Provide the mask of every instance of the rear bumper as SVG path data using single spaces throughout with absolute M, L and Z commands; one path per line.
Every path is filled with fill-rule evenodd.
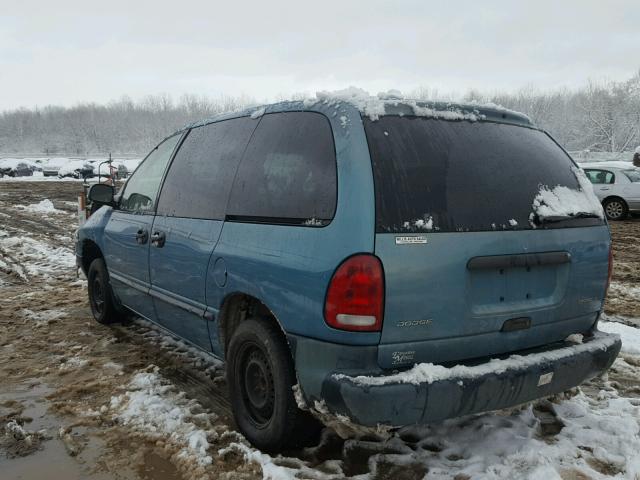
M 596 332 L 594 336 L 580 344 L 564 345 L 554 349 L 523 355 L 513 355 L 504 359 L 496 359 L 472 366 L 457 366 L 449 368 L 428 364 L 420 364 L 409 370 L 391 375 L 353 376 L 343 373 L 327 373 L 320 379 L 318 370 L 307 368 L 299 362 L 300 356 L 307 357 L 314 354 L 307 347 L 304 354 L 299 355 L 301 344 L 296 347 L 296 364 L 303 396 L 308 405 L 317 407 L 316 400 L 331 413 L 346 416 L 354 423 L 366 426 L 386 425 L 396 427 L 412 424 L 423 424 L 460 416 L 510 407 L 570 389 L 607 370 L 620 352 L 621 342 L 617 335 Z M 327 357 L 327 350 L 316 352 L 316 360 Z M 365 350 L 376 347 L 365 347 L 363 363 L 374 354 Z

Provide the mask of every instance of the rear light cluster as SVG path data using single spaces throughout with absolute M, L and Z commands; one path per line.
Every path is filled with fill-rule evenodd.
M 376 256 L 369 254 L 359 254 L 348 258 L 341 264 L 335 272 L 328 287 L 325 305 L 325 320 L 328 325 L 337 329 L 353 331 L 380 331 L 382 326 L 384 297 L 384 274 L 381 262 Z

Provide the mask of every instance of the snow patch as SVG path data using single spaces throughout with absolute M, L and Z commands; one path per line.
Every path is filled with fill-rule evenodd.
M 373 96 L 365 90 L 352 86 L 345 89 L 334 91 L 320 91 L 316 93 L 317 100 L 331 106 L 342 102 L 349 103 L 359 110 L 363 115 L 367 116 L 373 121 L 378 120 L 380 116 L 386 115 L 386 105 L 396 105 L 401 104 L 409 106 L 412 110 L 414 115 L 418 116 L 448 120 L 461 120 L 476 121 L 481 120 L 485 117 L 475 111 L 466 113 L 455 107 L 445 110 L 440 110 L 419 105 L 417 101 L 410 99 L 404 99 L 399 91 L 393 90 Z M 309 106 L 317 102 L 305 101 L 305 106 Z
M 324 225 L 322 221 L 315 218 L 312 218 L 305 220 L 303 223 L 304 226 L 314 226 L 316 227 Z
M 426 215 L 425 218 L 416 220 L 408 221 L 403 222 L 403 228 L 410 231 L 422 230 L 429 231 L 433 230 L 433 219 L 431 215 Z
M 207 451 L 216 434 L 212 429 L 209 419 L 195 413 L 198 406 L 197 402 L 187 399 L 184 393 L 178 391 L 158 374 L 158 368 L 154 367 L 151 371 L 137 373 L 130 382 L 125 393 L 111 398 L 109 409 L 121 423 L 153 438 L 166 439 L 179 450 L 174 459 L 181 463 L 194 463 L 200 467 L 212 464 L 212 458 Z
M 46 326 L 57 321 L 57 320 L 65 317 L 69 314 L 63 310 L 54 310 L 56 309 L 35 312 L 29 309 L 22 309 L 20 312 L 24 317 L 35 321 L 35 327 L 41 327 Z
M 255 119 L 257 119 L 261 117 L 265 114 L 266 110 L 267 109 L 263 107 L 256 110 L 250 115 L 250 118 Z
M 61 274 L 61 268 L 66 269 L 72 269 L 75 265 L 75 254 L 69 249 L 62 247 L 53 247 L 45 243 L 26 236 L 15 236 L 4 230 L 0 230 L 0 247 L 3 251 L 10 252 L 12 257 L 20 262 L 12 264 L 11 267 L 19 275 L 26 280 L 27 278 L 26 274 L 36 276 L 47 276 L 50 274 Z
M 59 370 L 64 371 L 68 371 L 77 369 L 81 368 L 85 366 L 89 363 L 87 359 L 82 358 L 76 355 L 72 357 L 68 358 L 59 366 Z
M 592 184 L 587 178 L 582 169 L 574 167 L 572 169 L 579 182 L 580 188 L 579 190 L 559 185 L 555 187 L 551 188 L 545 185 L 541 186 L 539 192 L 534 199 L 532 206 L 533 211 L 531 221 L 536 216 L 540 219 L 552 217 L 559 217 L 576 216 L 582 214 L 590 214 L 595 215 L 600 218 L 604 216 L 602 205 L 594 193 Z
M 632 285 L 620 282 L 613 282 L 610 284 L 609 291 L 613 297 L 618 298 L 625 297 L 636 298 L 640 298 L 640 286 Z
M 582 344 L 585 337 L 581 334 L 573 334 L 568 336 L 565 340 L 566 341 L 572 343 L 578 344 Z
M 52 201 L 48 199 L 44 199 L 38 203 L 25 206 L 21 206 L 17 207 L 28 211 L 38 213 L 53 213 L 57 214 L 64 213 L 68 213 L 61 210 L 55 208 Z
M 417 385 L 425 383 L 430 384 L 437 381 L 453 378 L 460 378 L 471 379 L 480 377 L 491 373 L 500 374 L 510 370 L 514 371 L 523 370 L 547 361 L 557 361 L 584 352 L 611 348 L 617 338 L 600 334 L 596 334 L 595 338 L 587 343 L 578 344 L 549 351 L 531 354 L 525 356 L 519 355 L 512 355 L 505 359 L 493 359 L 480 365 L 472 366 L 457 365 L 449 368 L 431 363 L 416 364 L 412 369 L 395 374 L 375 377 L 369 376 L 359 376 L 353 377 L 343 374 L 335 374 L 333 378 L 349 380 L 355 384 L 363 386 L 377 386 L 389 384 L 404 383 Z
M 613 321 L 601 321 L 598 325 L 599 329 L 605 332 L 619 335 L 622 341 L 622 345 L 621 352 L 640 356 L 640 328 L 637 328 Z

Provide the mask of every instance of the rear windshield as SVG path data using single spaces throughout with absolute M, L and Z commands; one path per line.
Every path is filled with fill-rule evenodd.
M 488 122 L 449 121 L 420 117 L 383 116 L 378 120 L 363 119 L 373 165 L 375 183 L 377 232 L 404 232 L 429 231 L 436 232 L 513 230 L 541 228 L 532 221 L 532 203 L 542 187 L 564 186 L 574 190 L 580 190 L 578 179 L 572 170 L 575 166 L 567 155 L 543 132 L 531 128 Z M 577 218 L 542 226 L 552 228 L 603 224 L 600 218 Z
M 636 169 L 632 170 L 623 170 L 623 172 L 631 182 L 640 182 L 640 169 Z

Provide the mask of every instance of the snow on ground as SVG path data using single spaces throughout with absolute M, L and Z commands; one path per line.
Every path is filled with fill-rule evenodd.
M 48 199 L 44 199 L 38 203 L 17 207 L 28 211 L 37 213 L 50 214 L 50 213 L 57 214 L 64 214 L 68 213 L 61 210 L 55 208 L 53 202 Z
M 447 421 L 439 426 L 407 429 L 404 433 L 406 437 L 409 433 L 420 439 L 417 444 L 422 445 L 436 442 L 439 451 L 434 454 L 426 450 L 416 455 L 408 451 L 399 455 L 389 455 L 388 460 L 419 461 L 429 464 L 430 470 L 427 478 L 452 478 L 456 475 L 465 475 L 473 479 L 521 478 L 560 479 L 562 474 L 569 479 L 568 471 L 579 472 L 583 477 L 574 474 L 573 478 L 606 478 L 601 472 L 604 464 L 620 478 L 634 479 L 640 472 L 640 444 L 638 418 L 640 411 L 637 401 L 618 397 L 614 391 L 602 390 L 597 400 L 582 393 L 552 406 L 564 427 L 550 442 L 538 436 L 539 422 L 532 406 L 514 414 L 504 415 L 497 413 Z M 587 453 L 590 447 L 595 460 L 601 463 L 596 465 Z
M 617 321 L 601 321 L 597 327 L 604 332 L 618 334 L 622 340 L 622 352 L 640 356 L 640 329 Z M 610 318 L 603 314 L 603 319 L 606 320 Z M 633 323 L 638 322 L 631 319 L 628 323 Z
M 30 309 L 25 308 L 20 311 L 21 315 L 31 320 L 35 321 L 35 325 L 38 327 L 47 325 L 54 322 L 67 316 L 68 314 L 65 310 L 53 309 L 42 311 L 35 312 Z
M 625 297 L 640 298 L 640 286 L 631 285 L 627 283 L 615 282 L 611 282 L 609 289 L 609 293 L 616 297 Z
M 196 468 L 212 464 L 212 458 L 208 452 L 210 442 L 216 439 L 217 435 L 211 426 L 215 414 L 204 413 L 199 405 L 193 400 L 188 399 L 184 393 L 180 392 L 160 375 L 157 367 L 151 367 L 147 370 L 134 375 L 128 386 L 127 391 L 122 394 L 112 397 L 108 409 L 120 423 L 143 433 L 172 444 L 178 451 L 173 459 L 176 463 L 188 466 L 192 463 Z
M 62 247 L 54 247 L 42 242 L 26 236 L 15 236 L 4 230 L 0 229 L 0 250 L 7 252 L 11 252 L 12 257 L 19 262 L 13 266 L 19 267 L 23 274 L 17 273 L 23 277 L 25 272 L 29 275 L 47 275 L 60 273 L 60 268 L 69 269 L 75 267 L 75 255 L 70 249 Z
M 193 362 L 194 366 L 201 369 L 212 378 L 219 374 L 223 366 L 223 362 L 200 349 L 193 346 L 177 337 L 161 327 L 145 319 L 137 318 L 133 322 L 136 326 L 142 328 L 141 336 L 151 343 L 154 343 L 189 362 Z

